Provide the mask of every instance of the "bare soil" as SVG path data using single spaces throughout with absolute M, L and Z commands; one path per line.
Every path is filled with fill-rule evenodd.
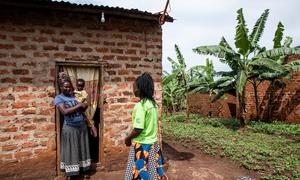
M 165 170 L 170 180 L 182 180 L 186 179 L 193 180 L 215 180 L 240 179 L 245 176 L 250 177 L 253 179 L 259 179 L 258 175 L 241 167 L 236 163 L 225 158 L 216 157 L 212 157 L 192 149 L 188 149 L 168 139 L 163 145 L 163 150 L 166 163 Z M 55 165 L 55 160 L 52 156 L 46 155 L 42 158 L 29 160 L 18 163 L 0 164 L 0 180 L 20 179 L 25 180 L 42 179 L 44 180 L 49 179 L 64 180 L 65 176 L 56 176 Z M 95 180 L 120 180 L 124 178 L 124 170 L 117 171 L 110 171 L 92 172 L 90 179 Z M 76 179 L 86 179 L 83 177 L 79 177 Z

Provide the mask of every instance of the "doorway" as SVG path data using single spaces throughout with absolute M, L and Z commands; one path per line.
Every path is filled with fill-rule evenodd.
M 102 128 L 103 130 L 102 111 L 102 102 L 103 102 L 101 94 L 102 94 L 103 78 L 102 74 L 103 70 L 103 63 L 97 62 L 90 62 L 92 63 L 87 62 L 83 64 L 77 61 L 73 62 L 67 61 L 69 62 L 56 62 L 56 76 L 60 72 L 64 72 L 69 75 L 74 89 L 76 89 L 76 79 L 85 79 L 85 86 L 84 90 L 86 90 L 89 95 L 88 98 L 88 108 L 85 113 L 88 118 L 94 120 L 95 126 L 97 128 L 98 134 L 96 138 L 91 136 L 89 132 L 89 139 L 90 153 L 92 161 L 96 166 L 100 164 L 103 159 L 103 148 L 102 139 L 103 133 Z M 56 108 L 56 115 L 57 153 L 57 170 L 59 170 L 60 162 L 60 137 L 63 124 L 63 117 Z M 58 86 L 56 82 L 56 94 L 60 93 Z

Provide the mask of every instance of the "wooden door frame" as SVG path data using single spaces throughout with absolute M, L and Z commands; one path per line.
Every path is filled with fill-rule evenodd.
M 57 82 L 58 82 L 57 76 L 59 72 L 59 67 L 62 66 L 66 66 L 87 67 L 98 67 L 100 71 L 99 74 L 99 99 L 100 117 L 98 133 L 99 139 L 99 161 L 96 166 L 100 166 L 104 164 L 104 156 L 103 135 L 103 124 L 104 126 L 103 117 L 103 88 L 104 78 L 103 80 L 104 72 L 104 66 L 108 63 L 105 61 L 93 61 L 85 60 L 83 59 L 79 61 L 79 60 L 66 59 L 66 60 L 59 61 L 55 61 L 55 92 L 57 96 L 59 89 Z M 60 133 L 61 135 L 60 128 L 61 130 L 60 123 L 60 114 L 58 108 L 56 108 L 55 113 L 55 119 L 56 141 L 56 146 L 57 144 L 56 153 L 56 165 L 57 175 L 61 174 L 60 173 Z

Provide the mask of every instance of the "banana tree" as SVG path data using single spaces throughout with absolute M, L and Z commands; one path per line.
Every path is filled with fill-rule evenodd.
M 220 45 L 202 46 L 193 49 L 193 51 L 200 54 L 211 55 L 218 57 L 221 62 L 228 64 L 232 71 L 228 72 L 223 72 L 222 78 L 215 82 L 211 87 L 219 90 L 219 91 L 214 100 L 221 97 L 226 92 L 234 88 L 238 97 L 239 107 L 239 117 L 241 125 L 244 126 L 245 122 L 243 115 L 245 108 L 245 84 L 253 78 L 257 78 L 258 74 L 260 74 L 262 70 L 266 70 L 266 72 L 273 71 L 282 71 L 283 67 L 275 63 L 272 59 L 273 57 L 290 55 L 291 54 L 300 54 L 300 50 L 293 48 L 277 48 L 267 51 L 263 48 L 259 48 L 258 42 L 261 36 L 265 26 L 265 23 L 269 13 L 268 9 L 265 10 L 255 24 L 251 34 L 248 37 L 248 31 L 242 9 L 237 10 L 237 19 L 238 23 L 236 27 L 235 40 L 235 45 L 237 49 L 237 53 L 228 43 L 223 36 L 219 44 Z
M 175 50 L 177 58 L 177 60 L 173 60 L 172 58 L 168 57 L 168 61 L 170 62 L 172 66 L 172 70 L 170 74 L 165 73 L 166 75 L 163 79 L 163 85 L 167 87 L 170 86 L 169 83 L 174 84 L 176 84 L 177 89 L 178 87 L 178 92 L 184 92 L 181 94 L 182 93 L 177 93 L 178 96 L 176 97 L 177 101 L 177 106 L 179 106 L 179 110 L 183 110 L 185 108 L 186 104 L 186 97 L 188 92 L 190 88 L 189 86 L 191 81 L 194 79 L 200 78 L 201 76 L 200 72 L 198 71 L 202 68 L 199 66 L 195 66 L 189 69 L 188 70 L 184 58 L 178 46 L 179 45 L 175 45 Z

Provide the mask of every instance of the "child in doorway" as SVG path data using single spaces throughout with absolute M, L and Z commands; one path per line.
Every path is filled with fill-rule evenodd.
M 135 106 L 133 110 L 132 117 L 132 125 L 133 129 L 129 135 L 125 138 L 125 142 L 126 146 L 130 146 L 130 150 L 128 160 L 127 167 L 125 175 L 125 180 L 136 180 L 140 179 L 149 180 L 167 180 L 168 178 L 165 174 L 163 170 L 163 158 L 161 150 L 158 143 L 158 106 L 153 97 L 154 95 L 154 85 L 153 80 L 149 73 L 144 73 L 136 79 L 133 85 L 133 90 L 135 96 L 140 98 L 140 100 Z
M 77 79 L 76 84 L 77 90 L 74 90 L 74 94 L 77 101 L 81 103 L 87 103 L 88 98 L 88 94 L 84 89 L 85 85 L 85 81 L 82 79 Z M 90 119 L 87 118 L 86 114 L 84 114 L 86 120 L 88 125 L 91 129 L 91 133 L 95 138 L 97 135 L 97 130 L 94 125 L 94 121 Z

